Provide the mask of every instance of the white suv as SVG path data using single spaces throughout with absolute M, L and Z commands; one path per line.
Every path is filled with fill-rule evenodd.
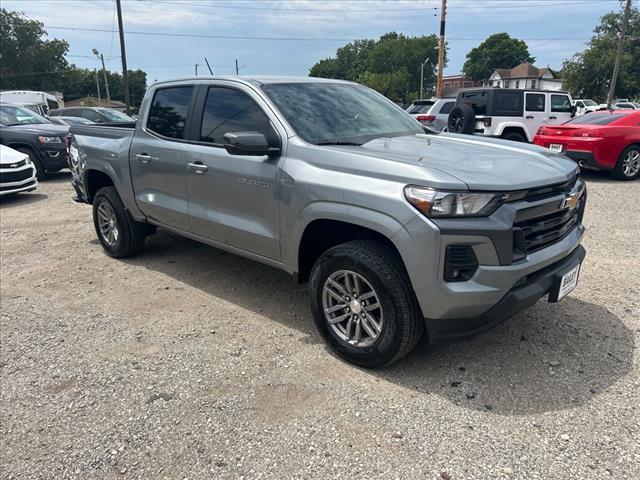
M 572 102 L 576 109 L 576 114 L 581 115 L 599 110 L 602 107 L 592 99 L 574 99 Z
M 449 132 L 488 136 L 523 142 L 531 142 L 540 126 L 547 125 L 561 124 L 575 116 L 576 107 L 572 103 L 571 94 L 561 91 L 510 89 L 490 87 L 463 90 L 459 92 L 455 106 L 449 115 L 447 128 Z

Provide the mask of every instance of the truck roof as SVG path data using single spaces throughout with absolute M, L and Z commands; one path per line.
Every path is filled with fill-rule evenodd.
M 315 77 L 299 76 L 245 76 L 229 75 L 215 76 L 197 76 L 183 77 L 154 83 L 154 85 L 158 85 L 177 82 L 211 80 L 224 80 L 257 85 L 283 83 L 336 83 L 353 84 L 354 82 L 343 80 L 331 79 Z

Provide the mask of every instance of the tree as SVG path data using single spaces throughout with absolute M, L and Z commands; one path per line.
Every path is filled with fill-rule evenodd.
M 435 68 L 437 64 L 437 50 L 438 40 L 435 35 L 414 37 L 410 37 L 393 32 L 382 35 L 378 41 L 369 39 L 356 40 L 338 49 L 335 57 L 321 60 L 311 67 L 309 76 L 342 79 L 360 82 L 367 85 L 394 100 L 416 98 L 420 89 L 420 71 L 422 62 L 426 60 L 424 72 L 425 88 L 432 87 L 435 82 Z
M 534 63 L 535 59 L 530 53 L 527 45 L 524 41 L 511 37 L 506 33 L 498 33 L 490 36 L 479 45 L 468 52 L 466 58 L 463 68 L 463 74 L 475 80 L 484 80 L 490 77 L 493 72 L 499 68 L 510 69 L 524 62 Z
M 49 40 L 43 40 L 47 35 L 42 23 L 25 17 L 21 14 L 0 8 L 0 88 L 5 89 L 25 88 L 25 86 L 37 90 L 55 90 L 54 86 L 60 82 L 68 66 L 65 56 L 68 51 L 69 46 L 66 41 L 57 39 Z
M 603 16 L 585 50 L 574 55 L 572 59 L 565 62 L 563 68 L 566 88 L 579 97 L 596 99 L 604 101 L 608 93 L 620 31 L 623 13 L 612 12 Z M 619 72 L 615 90 L 617 97 L 627 97 L 636 98 L 640 97 L 640 11 L 636 8 L 632 8 L 630 12 L 629 23 L 625 42 L 623 46 Z

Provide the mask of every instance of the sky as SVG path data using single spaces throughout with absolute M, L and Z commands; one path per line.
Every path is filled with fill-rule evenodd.
M 122 0 L 122 8 L 128 69 L 145 69 L 149 82 L 194 75 L 197 63 L 199 75 L 207 73 L 206 56 L 215 75 L 234 75 L 236 58 L 242 75 L 307 75 L 310 67 L 320 59 L 333 56 L 337 48 L 354 39 L 377 38 L 390 30 L 412 36 L 439 33 L 440 0 Z M 458 74 L 469 50 L 493 33 L 504 32 L 526 41 L 538 67 L 560 68 L 564 60 L 583 50 L 601 16 L 610 11 L 622 11 L 619 0 L 448 0 L 446 30 L 449 60 L 444 74 Z M 105 55 L 107 69 L 121 71 L 120 49 L 114 0 L 0 0 L 3 8 L 20 11 L 29 17 L 43 22 L 50 38 L 64 39 L 70 44 L 68 61 L 84 68 L 100 68 L 99 62 L 92 54 L 93 47 Z

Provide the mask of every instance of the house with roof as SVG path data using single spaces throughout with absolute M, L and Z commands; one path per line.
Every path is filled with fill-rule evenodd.
M 538 68 L 532 64 L 526 62 L 510 69 L 497 69 L 493 73 L 483 84 L 483 86 L 493 86 L 503 88 L 529 89 L 552 90 L 563 90 L 563 79 L 557 77 L 550 68 Z

